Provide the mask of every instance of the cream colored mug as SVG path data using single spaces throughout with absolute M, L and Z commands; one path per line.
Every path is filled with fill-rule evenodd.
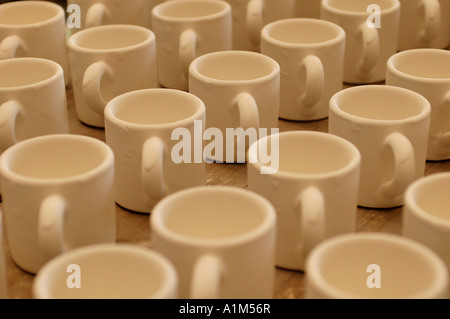
M 400 23 L 400 0 L 322 0 L 321 19 L 336 23 L 342 27 L 346 33 L 346 49 L 344 65 L 344 82 L 351 84 L 366 84 L 384 82 L 386 74 L 386 63 L 389 58 L 397 52 L 399 27 Z M 376 11 L 371 9 L 376 7 Z
M 276 216 L 273 206 L 263 197 L 247 190 L 230 187 L 216 186 L 206 186 L 180 191 L 165 198 L 155 206 L 150 217 L 151 236 L 154 249 L 164 255 L 174 264 L 179 276 L 180 298 L 188 299 L 273 299 L 275 274 L 275 262 Z
M 0 60 L 19 57 L 35 57 L 53 60 L 61 65 L 64 71 L 64 78 L 66 86 L 71 82 L 70 71 L 67 54 L 66 41 L 66 23 L 64 10 L 60 5 L 47 1 L 16 1 L 0 4 Z
M 68 41 L 69 57 L 72 73 L 72 81 L 76 111 L 79 119 L 82 123 L 92 126 L 104 128 L 104 109 L 107 103 L 116 96 L 135 90 L 159 87 L 157 81 L 156 42 L 154 33 L 145 27 L 132 25 L 106 25 L 85 29 L 71 36 Z
M 66 134 L 70 131 L 68 119 L 68 113 L 63 71 L 62 67 L 54 61 L 40 58 L 23 57 L 19 58 L 0 60 L 0 153 L 16 143 L 33 137 L 54 134 Z
M 377 85 L 367 85 L 345 89 L 337 93 L 330 101 L 329 132 L 346 139 L 351 142 L 360 150 L 362 158 L 360 186 L 358 204 L 365 207 L 378 208 L 389 208 L 403 205 L 403 196 L 406 189 L 415 180 L 424 176 L 431 110 L 430 103 L 422 96 L 410 90 L 391 86 Z
M 203 136 L 205 117 L 205 107 L 203 102 L 195 96 L 183 91 L 171 89 L 148 89 L 135 91 L 121 95 L 109 102 L 105 110 L 105 128 L 106 142 L 113 150 L 115 155 L 116 191 L 116 202 L 123 207 L 133 211 L 144 213 L 149 213 L 157 202 L 167 195 L 186 188 L 206 185 L 206 167 L 202 156 L 203 152 Z
M 329 100 L 332 96 L 343 88 L 343 82 L 345 47 L 345 31 L 339 26 L 333 23 L 318 19 L 297 18 L 280 20 L 269 24 L 263 28 L 261 39 L 261 52 L 277 61 L 280 65 L 281 72 L 280 110 L 279 117 L 283 119 L 299 121 L 307 121 L 323 119 L 328 117 Z
M 414 91 L 423 96 L 430 102 L 432 111 L 427 156 L 427 160 L 432 161 L 440 161 L 450 159 L 450 69 L 444 66 L 450 65 L 450 51 L 439 49 L 412 49 L 395 54 L 388 60 L 387 67 L 386 84 L 405 88 Z
M 114 153 L 105 143 L 90 137 L 66 134 L 56 134 L 32 138 L 16 144 L 5 151 L 0 158 L 0 167 L 2 191 L 2 200 L 6 231 L 12 259 L 21 269 L 34 274 L 48 261 L 56 256 L 75 248 L 98 243 L 115 243 L 116 234 L 114 192 Z
M 305 298 L 310 299 L 446 299 L 449 279 L 445 264 L 439 256 L 427 247 L 413 240 L 396 235 L 377 233 L 359 233 L 336 236 L 325 241 L 313 250 L 308 258 L 305 273 L 306 287 Z
M 356 147 L 345 139 L 327 133 L 300 131 L 276 134 L 263 138 L 251 146 L 249 150 L 248 179 L 249 190 L 253 191 L 268 199 L 274 206 L 278 215 L 276 265 L 282 268 L 303 271 L 305 260 L 312 248 L 325 239 L 340 234 L 354 232 L 356 227 L 357 202 L 358 196 L 361 155 Z M 265 163 L 264 157 L 271 152 L 272 163 Z M 265 170 L 273 172 L 264 175 Z M 275 160 L 279 165 L 274 165 Z
M 5 256 L 4 249 L 4 235 L 3 214 L 1 210 L 0 211 L 0 299 L 8 299 L 8 286 L 7 273 Z
M 39 270 L 32 283 L 32 295 L 34 299 L 175 299 L 178 295 L 178 276 L 174 267 L 164 256 L 150 249 L 130 244 L 97 244 L 78 248 L 56 257 L 48 262 Z

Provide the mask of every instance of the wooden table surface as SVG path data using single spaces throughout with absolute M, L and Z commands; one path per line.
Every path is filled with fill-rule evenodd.
M 134 244 L 151 248 L 149 220 L 149 214 L 137 214 L 123 209 L 116 205 L 117 242 Z M 377 232 L 401 235 L 402 219 L 402 208 L 375 210 L 359 208 L 357 218 L 357 232 Z M 31 287 L 34 276 L 23 271 L 15 265 L 10 256 L 6 234 L 3 235 L 3 243 L 6 262 L 9 298 L 16 299 L 31 299 Z M 247 188 L 247 169 L 245 165 L 207 164 L 207 185 L 225 185 L 243 188 Z M 299 272 L 276 269 L 276 284 L 273 298 L 280 299 L 302 299 L 304 295 L 304 274 Z M 71 133 L 90 136 L 105 141 L 104 130 L 86 126 L 79 121 L 76 114 L 72 90 L 68 88 L 67 93 L 70 127 Z M 293 122 L 280 120 L 279 125 L 280 132 L 302 130 L 328 132 L 328 120 L 309 122 Z M 427 163 L 425 175 L 439 172 L 450 171 L 450 161 Z

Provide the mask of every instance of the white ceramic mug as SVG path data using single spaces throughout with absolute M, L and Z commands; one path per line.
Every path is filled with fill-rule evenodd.
M 104 109 L 108 101 L 121 94 L 136 90 L 158 87 L 157 78 L 156 53 L 156 42 L 154 33 L 145 27 L 130 25 L 107 25 L 85 29 L 71 36 L 68 41 L 69 53 L 69 59 L 71 67 L 74 97 L 77 114 L 82 123 L 97 127 L 104 127 Z
M 62 67 L 54 61 L 40 58 L 24 58 L 5 59 L 0 61 L 0 124 L 0 152 L 21 141 L 34 137 L 44 135 L 69 133 L 68 113 L 63 71 Z
M 179 275 L 180 291 L 180 298 L 203 299 L 268 299 L 273 298 L 275 267 L 274 261 L 276 233 L 276 215 L 273 207 L 266 199 L 250 191 L 233 187 L 209 186 L 195 188 L 178 192 L 167 197 L 157 204 L 150 216 L 151 235 L 154 249 L 165 255 L 175 266 Z
M 429 175 L 418 180 L 409 187 L 405 194 L 405 205 L 403 209 L 403 235 L 411 239 L 419 242 L 430 248 L 439 255 L 450 270 L 450 248 L 449 244 L 450 236 L 450 203 L 448 193 L 450 185 L 450 176 L 448 172 Z
M 0 211 L 0 299 L 8 299 L 8 289 L 7 274 L 5 257 L 3 239 L 4 234 L 3 223 L 3 214 L 1 210 Z
M 345 139 L 327 133 L 300 131 L 298 132 L 286 132 L 266 137 L 253 144 L 249 149 L 248 180 L 249 189 L 267 198 L 275 206 L 278 216 L 276 265 L 282 268 L 294 270 L 304 270 L 305 259 L 313 247 L 325 239 L 336 235 L 355 231 L 359 182 L 359 176 L 361 157 L 357 148 Z M 279 152 L 272 158 L 279 161 L 279 168 L 275 167 L 272 162 L 273 174 L 262 174 L 262 167 L 267 166 L 262 157 L 266 155 L 265 149 L 271 149 L 270 153 Z
M 448 276 L 446 267 L 442 259 L 429 248 L 415 241 L 396 235 L 377 233 L 358 233 L 341 235 L 328 239 L 316 247 L 308 257 L 305 273 L 307 299 L 447 299 Z
M 197 57 L 207 53 L 232 49 L 232 13 L 230 5 L 224 1 L 198 0 L 171 0 L 158 5 L 152 10 L 153 22 L 153 30 L 156 36 L 157 44 L 158 78 L 162 87 L 188 91 L 189 64 Z
M 321 18 L 335 23 L 341 26 L 346 32 L 346 49 L 344 67 L 344 82 L 352 84 L 365 84 L 381 82 L 385 81 L 386 63 L 391 56 L 397 52 L 398 38 L 400 19 L 400 5 L 399 0 L 324 0 L 322 3 Z M 380 9 L 379 13 L 367 10 L 375 4 Z M 379 18 L 372 19 L 372 14 L 379 14 Z M 380 23 L 379 27 L 376 22 Z
M 70 73 L 67 55 L 66 42 L 66 23 L 64 10 L 60 5 L 47 1 L 13 1 L 15 2 L 4 3 L 0 5 L 0 59 L 6 59 L 18 57 L 37 57 L 52 60 L 60 64 L 64 71 L 64 79 L 67 86 L 70 82 Z
M 106 144 L 96 139 L 83 136 L 64 134 L 56 134 L 47 136 L 37 137 L 23 141 L 9 148 L 0 156 L 0 165 L 3 207 L 7 237 L 12 259 L 21 269 L 35 274 L 43 264 L 55 256 L 77 247 L 98 243 L 107 243 L 114 242 L 116 237 L 114 191 L 114 154 Z
M 414 91 L 422 95 L 430 102 L 432 109 L 429 140 L 428 145 L 427 160 L 433 161 L 450 160 L 450 70 L 446 66 L 450 65 L 450 53 L 448 50 L 434 49 L 412 49 L 395 54 L 389 60 L 387 66 L 386 84 L 406 88 Z
M 278 123 L 280 96 L 280 66 L 276 61 L 269 57 L 260 53 L 254 52 L 233 50 L 206 54 L 194 60 L 190 67 L 189 91 L 200 98 L 205 103 L 207 115 L 206 120 L 206 130 L 217 129 L 221 134 L 222 140 L 215 139 L 215 152 L 206 155 L 211 161 L 233 163 L 245 163 L 246 152 L 250 144 L 259 137 L 264 129 L 266 135 L 273 129 L 278 127 Z M 250 136 L 250 142 L 245 141 Z
M 40 269 L 32 283 L 32 294 L 34 299 L 175 299 L 178 295 L 178 278 L 175 268 L 164 256 L 150 249 L 130 244 L 98 244 L 75 249 L 51 260 Z
M 446 49 L 450 43 L 450 0 L 400 0 L 401 4 L 401 13 L 398 50 L 401 51 L 419 48 L 433 48 Z
M 353 143 L 360 150 L 362 158 L 361 167 L 361 177 L 358 204 L 362 206 L 376 208 L 388 208 L 402 205 L 404 192 L 411 183 L 424 175 L 430 122 L 431 107 L 429 102 L 422 96 L 412 91 L 396 87 L 381 85 L 367 85 L 345 89 L 337 93 L 330 101 L 329 132 L 342 137 Z
M 70 6 L 78 6 L 81 14 L 80 28 L 75 28 L 71 31 L 74 33 L 82 29 L 103 25 L 116 24 L 125 24 L 142 26 L 151 29 L 151 11 L 154 6 L 164 1 L 162 0 L 133 0 L 129 1 L 115 0 L 67 0 L 68 8 L 73 8 Z
M 318 19 L 296 18 L 298 19 L 286 19 L 273 22 L 264 27 L 262 31 L 261 52 L 277 61 L 280 65 L 281 71 L 281 84 L 279 117 L 287 120 L 306 121 L 323 119 L 328 117 L 329 100 L 332 96 L 343 88 L 343 81 L 345 46 L 345 31 L 339 26 L 333 23 Z
M 206 185 L 205 163 L 202 157 L 198 160 L 198 154 L 202 155 L 203 149 L 202 141 L 205 117 L 205 107 L 203 102 L 195 96 L 183 91 L 171 89 L 148 89 L 126 93 L 112 100 L 105 109 L 105 132 L 107 144 L 113 149 L 116 160 L 116 202 L 127 209 L 143 213 L 149 213 L 153 207 L 160 199 L 169 194 L 186 188 Z M 178 146 L 186 143 L 186 147 L 181 150 Z

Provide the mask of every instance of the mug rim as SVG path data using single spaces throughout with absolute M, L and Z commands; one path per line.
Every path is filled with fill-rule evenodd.
M 64 21 L 65 13 L 62 7 L 55 3 L 47 1 L 33 1 L 27 0 L 29 1 L 18 1 L 6 3 L 0 5 L 0 12 L 2 8 L 18 6 L 29 6 L 36 5 L 44 7 L 47 7 L 55 9 L 55 15 L 48 19 L 41 21 L 33 23 L 23 24 L 10 24 L 0 23 L 0 28 L 2 27 L 7 28 L 22 29 L 39 26 L 43 26 L 54 23 L 62 18 Z M 65 20 L 64 23 L 65 25 Z
M 305 173 L 292 172 L 280 170 L 273 174 L 267 176 L 275 176 L 283 179 L 292 180 L 304 179 L 305 180 L 321 180 L 339 176 L 343 176 L 348 174 L 358 168 L 361 163 L 361 153 L 354 144 L 336 135 L 322 132 L 310 131 L 286 131 L 269 135 L 258 140 L 251 145 L 248 150 L 249 158 L 248 165 L 260 171 L 264 166 L 258 159 L 258 149 L 259 143 L 267 141 L 271 137 L 278 135 L 278 138 L 295 136 L 308 138 L 311 137 L 316 137 L 336 141 L 341 147 L 346 149 L 346 152 L 351 153 L 351 160 L 344 166 L 332 171 L 311 174 Z
M 81 53 L 102 53 L 123 52 L 130 51 L 141 48 L 145 47 L 146 45 L 155 43 L 156 37 L 153 31 L 145 27 L 140 26 L 136 25 L 120 24 L 112 24 L 108 25 L 101 25 L 83 29 L 71 35 L 67 41 L 67 45 L 68 49 L 74 52 Z M 117 48 L 107 48 L 101 49 L 85 47 L 78 44 L 81 38 L 96 32 L 102 33 L 105 30 L 115 30 L 113 29 L 130 30 L 139 32 L 147 37 L 145 39 L 137 43 Z
M 310 18 L 290 18 L 272 22 L 263 27 L 261 35 L 264 40 L 273 45 L 286 47 L 291 48 L 308 48 L 325 47 L 334 45 L 345 41 L 346 35 L 345 30 L 340 26 L 335 23 L 325 20 L 316 19 Z M 328 40 L 320 42 L 310 43 L 298 43 L 283 41 L 276 38 L 270 35 L 269 32 L 274 28 L 281 25 L 289 24 L 291 23 L 296 23 L 299 25 L 306 23 L 313 23 L 319 25 L 326 25 L 332 28 L 338 32 L 338 34 L 332 38 Z
M 190 64 L 189 71 L 189 77 L 192 77 L 201 82 L 205 83 L 214 83 L 223 86 L 233 86 L 247 84 L 256 84 L 271 80 L 275 78 L 280 76 L 281 69 L 279 64 L 272 58 L 263 54 L 258 52 L 239 50 L 228 50 L 224 51 L 218 51 L 205 54 L 198 57 Z M 241 56 L 253 56 L 265 61 L 266 64 L 271 66 L 271 72 L 259 77 L 256 77 L 252 79 L 234 80 L 235 79 L 227 80 L 210 77 L 206 75 L 199 71 L 199 64 L 203 62 L 208 59 L 223 56 L 230 56 L 228 55 Z
M 255 241 L 269 233 L 276 225 L 276 213 L 274 208 L 268 200 L 260 195 L 252 191 L 244 189 L 240 189 L 229 186 L 199 186 L 179 191 L 164 198 L 154 206 L 150 215 L 150 225 L 152 232 L 156 232 L 159 236 L 165 240 L 181 246 L 187 246 L 200 248 L 217 249 L 240 246 Z M 165 224 L 165 219 L 167 215 L 166 206 L 170 206 L 172 203 L 184 198 L 189 198 L 191 194 L 206 194 L 208 193 L 226 193 L 247 198 L 253 201 L 257 201 L 259 206 L 263 207 L 264 216 L 262 222 L 251 230 L 243 234 L 229 236 L 225 238 L 211 239 L 198 238 L 190 236 L 179 234 L 169 229 Z
M 53 287 L 50 283 L 52 280 L 52 275 L 58 267 L 65 263 L 65 261 L 69 261 L 73 258 L 85 258 L 90 255 L 108 253 L 127 254 L 132 254 L 141 258 L 157 266 L 165 276 L 162 286 L 151 297 L 156 299 L 171 295 L 173 288 L 178 286 L 178 278 L 175 267 L 165 256 L 156 251 L 149 249 L 140 246 L 122 243 L 106 243 L 104 244 L 97 244 L 79 247 L 60 255 L 49 261 L 39 270 L 32 285 L 32 291 L 34 298 L 41 299 L 51 299 L 55 297 L 50 292 Z
M 344 89 L 338 92 L 331 98 L 329 103 L 330 107 L 330 110 L 340 117 L 351 121 L 355 123 L 360 123 L 364 125 L 383 126 L 390 126 L 393 124 L 401 124 L 408 123 L 412 121 L 418 121 L 423 120 L 431 115 L 431 104 L 426 98 L 412 90 L 394 86 L 386 85 L 378 85 L 375 84 L 371 85 L 356 86 Z M 387 120 L 362 117 L 345 111 L 339 106 L 338 100 L 344 95 L 350 94 L 354 91 L 375 90 L 385 90 L 396 91 L 402 94 L 409 94 L 410 96 L 414 96 L 421 101 L 420 105 L 422 110 L 418 114 L 400 119 L 391 119 Z
M 62 66 L 55 61 L 43 58 L 35 57 L 18 57 L 10 59 L 0 60 L 0 67 L 2 63 L 3 64 L 17 64 L 30 62 L 34 63 L 38 63 L 43 65 L 47 65 L 53 68 L 53 75 L 37 82 L 32 83 L 23 85 L 5 87 L 0 85 L 0 92 L 4 91 L 19 90 L 27 89 L 32 88 L 39 87 L 47 85 L 55 80 L 59 78 L 64 78 L 64 72 Z
M 433 268 L 434 281 L 424 290 L 408 298 L 420 299 L 430 295 L 436 295 L 436 292 L 446 292 L 449 279 L 448 274 L 447 267 L 443 261 L 436 253 L 426 246 L 413 240 L 397 235 L 382 233 L 376 233 L 362 232 L 360 233 L 354 233 L 339 235 L 333 238 L 326 239 L 312 250 L 305 263 L 305 270 L 308 274 L 308 277 L 313 278 L 316 288 L 320 290 L 322 294 L 330 296 L 340 296 L 339 298 L 353 299 L 362 297 L 333 285 L 326 280 L 322 274 L 321 269 L 321 265 L 328 251 L 354 244 L 361 245 L 362 242 L 378 242 L 383 244 L 394 245 L 402 249 L 406 249 L 416 254 L 419 253 L 431 268 Z M 448 280 L 441 280 L 445 278 Z
M 208 0 L 173 0 L 169 1 L 163 2 L 157 5 L 152 9 L 151 14 L 154 19 L 158 19 L 161 21 L 176 23 L 177 22 L 206 21 L 212 19 L 216 19 L 228 14 L 231 14 L 232 10 L 231 6 L 228 2 L 224 1 L 217 1 L 211 2 Z M 195 17 L 173 17 L 161 14 L 161 10 L 167 7 L 176 7 L 178 4 L 187 2 L 196 3 L 204 3 L 204 2 L 215 5 L 222 10 L 211 14 Z
M 331 5 L 330 4 L 329 2 L 334 0 L 323 0 L 321 4 L 321 8 L 336 15 L 343 15 L 355 17 L 365 17 L 363 18 L 370 16 L 371 13 L 369 13 L 365 11 L 350 11 L 337 8 Z M 392 2 L 392 6 L 388 8 L 382 9 L 381 12 L 383 14 L 390 14 L 397 11 L 398 10 L 400 10 L 401 6 L 399 0 L 388 0 Z
M 436 181 L 445 180 L 450 180 L 450 172 L 444 172 L 442 173 L 434 174 L 426 176 L 417 180 L 410 185 L 405 192 L 405 208 L 408 207 L 408 211 L 413 215 L 425 222 L 434 226 L 435 227 L 440 227 L 445 226 L 446 229 L 450 228 L 450 220 L 442 217 L 437 216 L 428 212 L 419 205 L 416 198 L 418 193 L 420 193 L 422 188 L 428 185 L 433 185 Z
M 206 108 L 203 101 L 196 96 L 188 92 L 175 89 L 155 88 L 148 89 L 145 89 L 128 92 L 120 95 L 114 98 L 109 102 L 107 104 L 104 111 L 105 119 L 109 120 L 114 126 L 124 126 L 138 130 L 146 130 L 150 128 L 161 129 L 170 129 L 174 127 L 185 127 L 193 122 L 197 119 L 205 116 Z M 117 117 L 116 114 L 116 109 L 125 104 L 129 98 L 137 95 L 150 96 L 150 97 L 155 94 L 175 95 L 181 96 L 191 100 L 193 105 L 195 104 L 197 110 L 193 114 L 186 118 L 166 123 L 154 124 L 143 124 L 126 121 Z
M 0 173 L 4 178 L 14 182 L 26 185 L 31 185 L 38 186 L 43 185 L 48 186 L 56 184 L 69 184 L 78 181 L 91 179 L 111 169 L 114 164 L 114 154 L 110 147 L 105 143 L 95 138 L 83 135 L 67 134 L 53 134 L 49 135 L 46 135 L 34 137 L 19 142 L 6 149 L 0 156 Z M 101 147 L 101 152 L 103 156 L 102 162 L 90 169 L 82 173 L 65 177 L 49 178 L 42 178 L 26 176 L 13 171 L 11 168 L 11 157 L 15 156 L 16 153 L 37 143 L 44 143 L 48 141 L 61 142 L 66 143 L 70 141 L 83 142 L 81 143 L 95 145 L 99 150 Z
M 404 78 L 418 82 L 433 83 L 450 83 L 450 77 L 446 78 L 438 78 L 424 77 L 410 74 L 402 71 L 397 68 L 396 63 L 398 59 L 402 59 L 404 56 L 425 53 L 434 53 L 444 55 L 448 55 L 450 61 L 450 51 L 441 49 L 431 48 L 419 48 L 413 49 L 398 52 L 389 58 L 387 64 L 387 69 L 395 75 L 401 78 Z

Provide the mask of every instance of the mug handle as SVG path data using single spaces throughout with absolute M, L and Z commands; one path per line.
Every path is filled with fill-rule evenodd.
M 179 57 L 182 71 L 183 75 L 187 78 L 189 73 L 189 68 L 191 63 L 197 56 L 197 47 L 198 37 L 196 33 L 191 28 L 182 32 L 180 36 L 179 49 Z
M 301 219 L 300 231 L 302 238 L 302 250 L 304 257 L 319 243 L 325 238 L 325 200 L 322 193 L 318 188 L 311 186 L 300 193 L 299 198 L 299 207 Z
M 84 73 L 82 89 L 87 105 L 94 111 L 99 114 L 103 116 L 104 114 L 104 109 L 107 103 L 103 97 L 101 91 L 101 81 L 104 76 L 109 76 L 107 77 L 114 78 L 114 74 L 112 70 L 106 63 L 102 62 L 95 62 L 88 67 Z
M 316 105 L 322 98 L 324 90 L 325 83 L 324 74 L 324 67 L 319 57 L 310 55 L 305 58 L 302 62 L 300 66 L 300 70 L 305 70 L 306 78 L 306 88 L 305 92 L 301 98 L 301 103 L 307 107 L 312 107 Z
M 2 152 L 11 146 L 17 143 L 15 132 L 15 126 L 17 117 L 21 112 L 22 106 L 16 101 L 12 100 L 2 104 L 0 107 L 0 151 Z
M 100 3 L 96 3 L 89 7 L 86 16 L 85 28 L 88 28 L 102 25 L 104 22 L 105 17 L 108 16 L 108 12 L 104 4 Z
M 39 210 L 38 225 L 38 242 L 40 247 L 44 254 L 50 258 L 52 258 L 68 250 L 64 246 L 64 220 L 66 213 L 66 208 L 67 206 L 65 201 L 60 195 L 50 195 L 42 203 Z
M 383 149 L 388 149 L 392 152 L 394 160 L 394 175 L 391 181 L 386 182 L 381 185 L 380 192 L 385 196 L 392 197 L 401 196 L 409 185 L 414 181 L 416 169 L 415 156 L 414 148 L 408 138 L 399 133 L 393 133 L 387 137 L 383 145 Z
M 440 4 L 438 0 L 422 0 L 419 8 L 423 11 L 424 15 L 424 19 L 425 23 L 423 29 L 419 32 L 419 37 L 421 41 L 428 42 L 436 38 L 439 32 L 441 24 L 441 9 Z
M 15 35 L 11 35 L 2 40 L 0 44 L 0 60 L 12 58 L 16 57 L 17 50 L 20 48 L 26 50 L 26 46 L 22 39 L 19 37 Z
M 221 260 L 215 255 L 208 254 L 199 258 L 195 264 L 193 269 L 191 282 L 190 293 L 191 299 L 220 299 L 220 290 L 224 272 L 224 268 Z
M 438 133 L 436 137 L 435 137 L 440 145 L 444 146 L 446 148 L 450 147 L 450 132 L 440 132 L 442 133 Z M 447 111 L 450 110 L 450 91 L 449 91 L 444 98 L 444 101 L 439 108 L 442 113 L 443 109 Z M 444 153 L 448 153 L 447 149 Z
M 163 168 L 163 164 L 165 148 L 164 143 L 157 137 L 151 137 L 143 144 L 142 156 L 141 179 L 144 191 L 149 198 L 162 198 L 166 192 L 166 187 L 164 181 Z
M 359 31 L 362 37 L 363 49 L 362 53 L 362 57 L 359 63 L 359 70 L 364 73 L 370 72 L 376 65 L 378 61 L 379 57 L 380 50 L 379 35 L 377 28 L 369 28 L 365 22 L 359 29 Z
M 251 42 L 255 45 L 259 45 L 260 43 L 261 31 L 263 27 L 263 18 L 264 4 L 262 0 L 249 0 L 247 7 L 247 16 L 246 16 L 248 35 Z
M 241 93 L 236 100 L 236 104 L 238 109 L 239 115 L 240 128 L 241 128 L 246 132 L 249 128 L 253 128 L 259 131 L 260 124 L 258 107 L 257 103 L 252 96 L 248 93 Z M 245 138 L 246 134 L 242 134 L 242 135 L 238 137 L 237 142 L 238 147 L 245 145 Z M 246 158 L 239 158 L 236 160 L 240 163 L 244 163 Z M 234 159 L 231 161 L 234 162 Z

